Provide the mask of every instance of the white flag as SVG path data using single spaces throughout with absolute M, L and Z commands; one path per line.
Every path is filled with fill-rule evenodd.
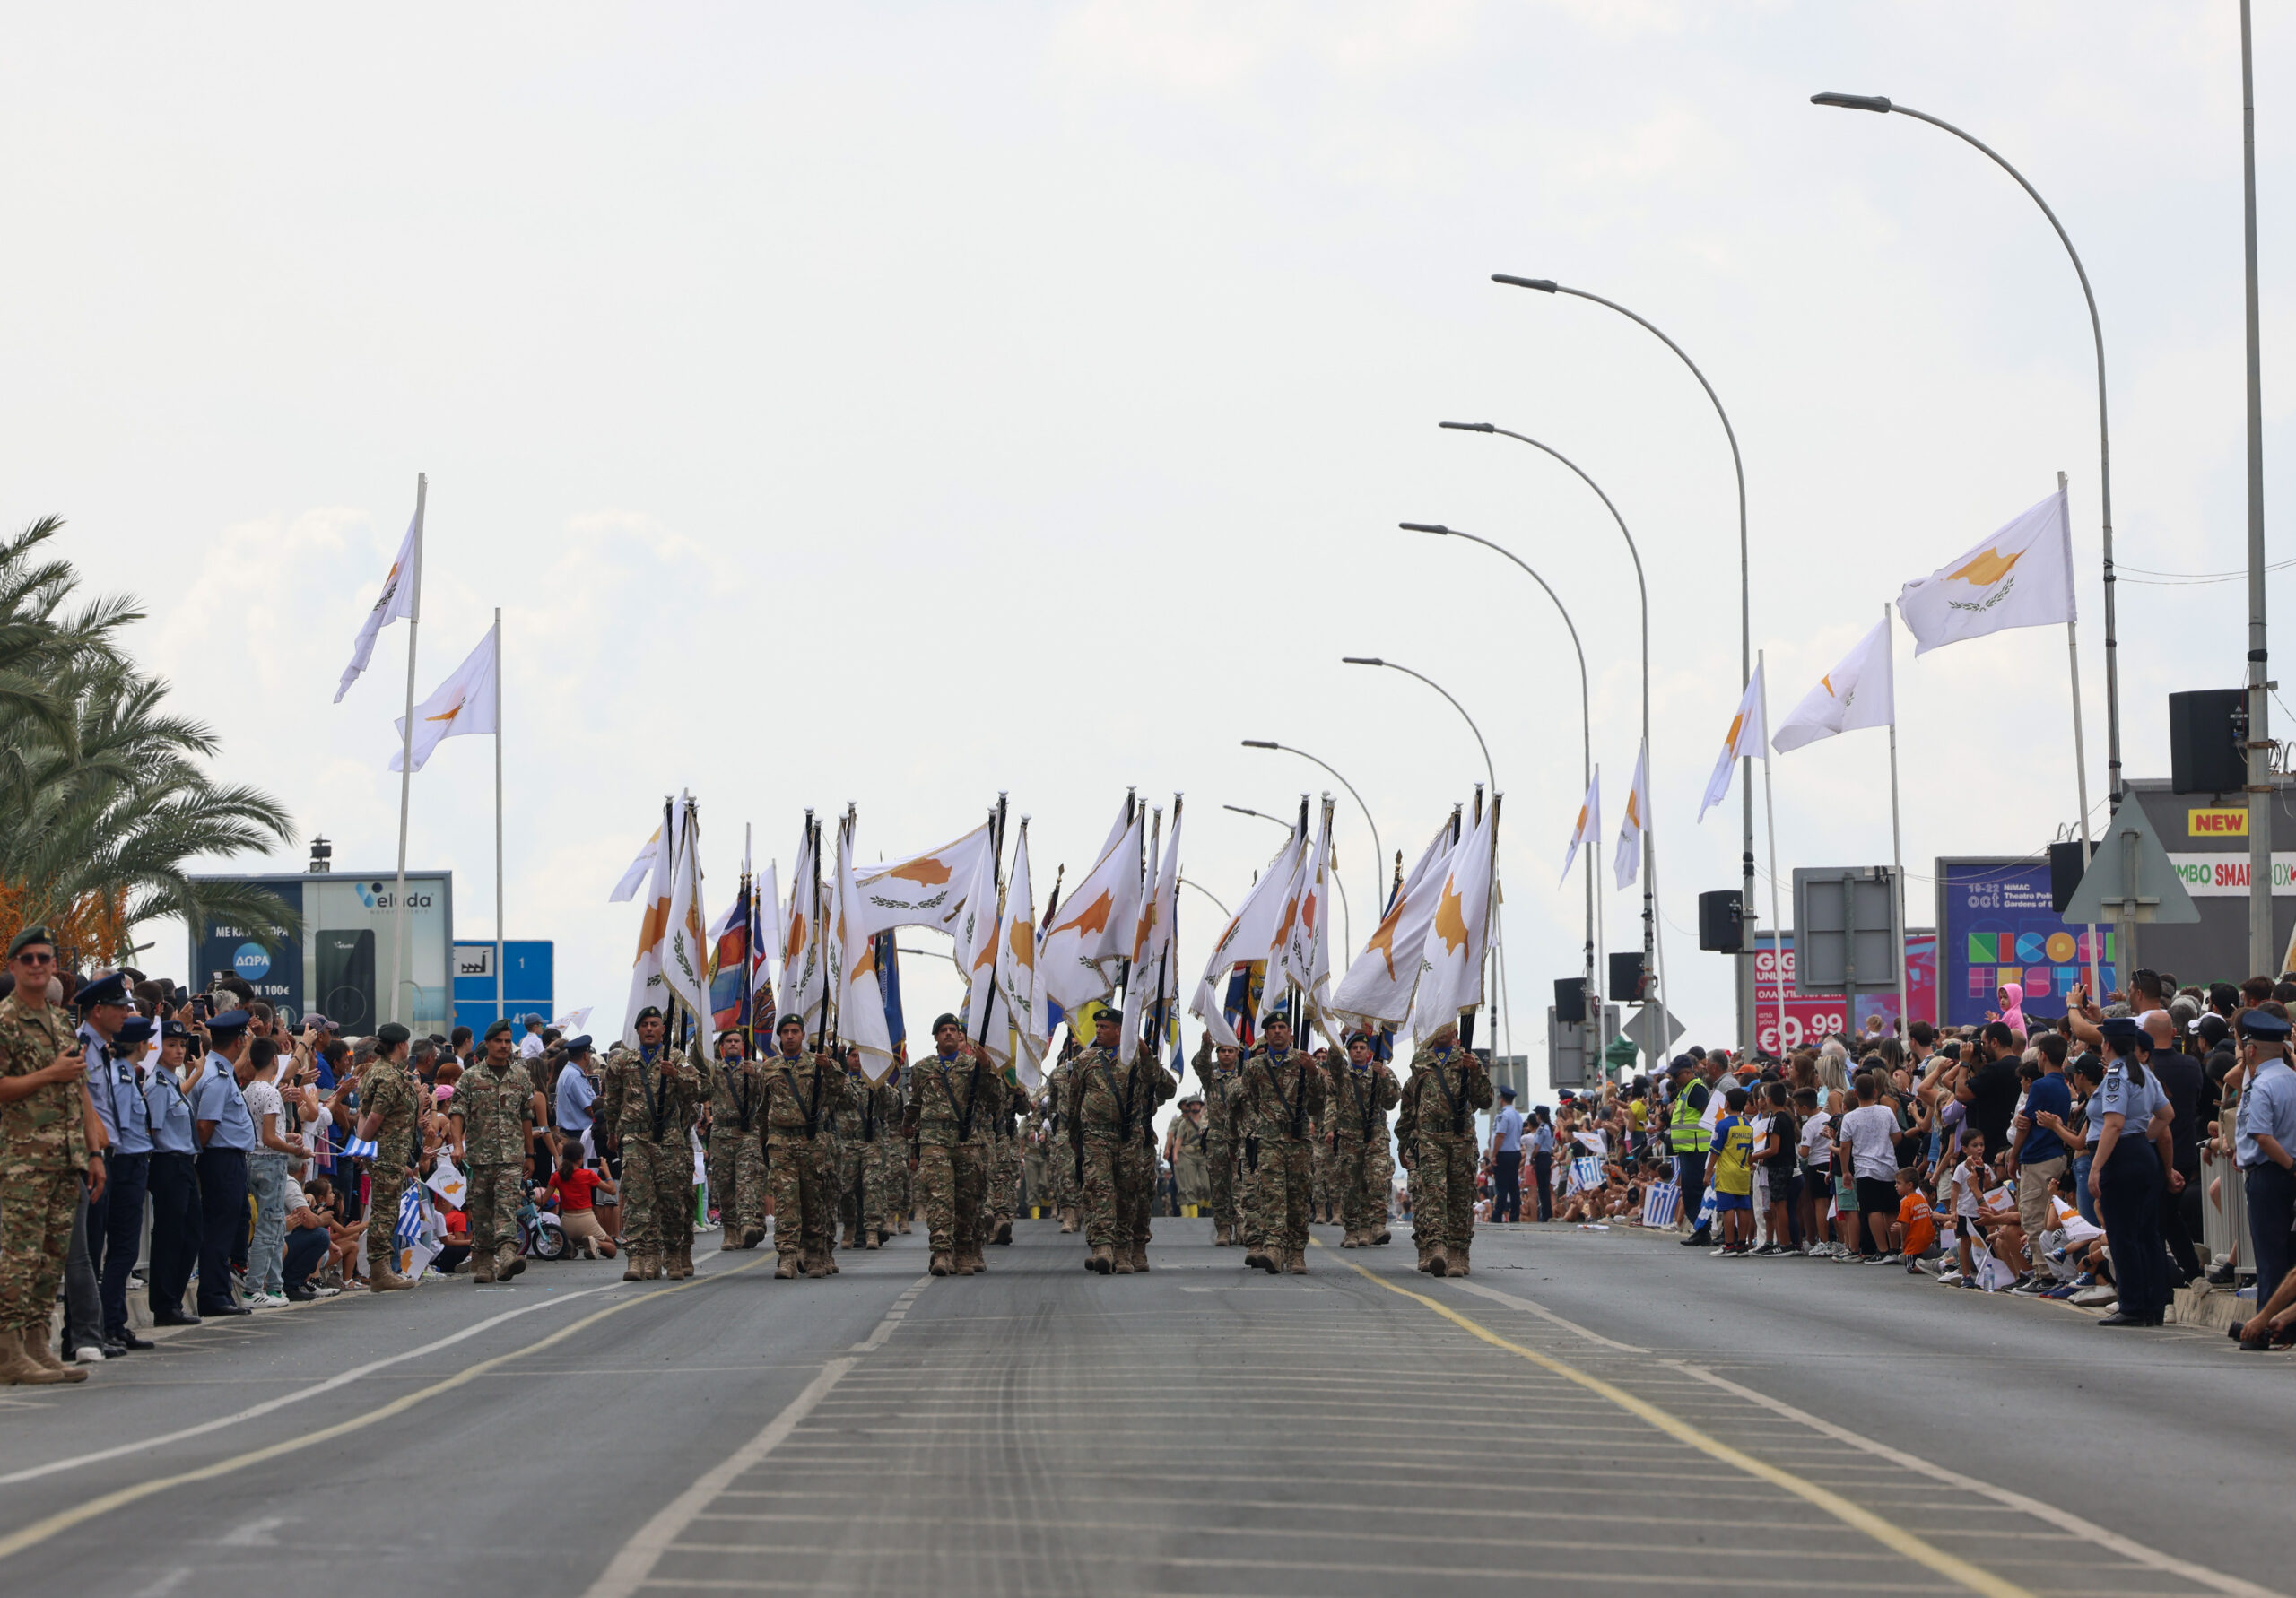
M 672 895 L 663 939 L 662 970 L 667 990 L 692 1014 L 697 1031 L 707 1034 L 713 1011 L 709 996 L 710 960 L 713 949 L 702 901 L 697 809 L 690 798 L 681 807 L 680 829 L 672 874 Z
M 1291 883 L 1299 870 L 1308 847 L 1308 834 L 1298 828 L 1262 873 L 1224 928 L 1205 968 L 1189 1008 L 1212 1033 L 1216 1046 L 1239 1047 L 1239 1039 L 1227 1023 L 1223 1007 L 1225 985 L 1234 967 L 1261 959 L 1272 943 Z
M 580 1035 L 591 1012 L 591 1007 L 585 1006 L 556 1018 L 550 1024 L 570 1039 Z
M 610 896 L 610 903 L 626 902 L 632 899 L 652 873 L 664 833 L 658 826 L 628 869 Z
M 808 812 L 803 829 L 787 904 L 780 918 L 781 986 L 778 1002 L 781 1012 L 800 1016 L 810 1036 L 817 1030 L 826 985 L 820 925 L 824 913 L 816 846 L 816 824 Z
M 1889 725 L 1894 722 L 1892 643 L 1890 622 L 1886 616 L 1782 719 L 1771 740 L 1776 752 L 1789 752 L 1813 742 L 1850 730 Z
M 1039 954 L 1044 993 L 1065 1014 L 1074 1015 L 1085 1002 L 1104 998 L 1115 986 L 1115 962 L 1126 952 L 1139 911 L 1146 808 L 1135 807 L 1133 820 L 1076 888 L 1065 899 L 1045 934 Z
M 1329 1004 L 1335 1013 L 1369 1028 L 1401 1024 L 1410 1014 L 1413 1000 L 1425 968 L 1423 951 L 1451 856 L 1459 838 L 1459 815 L 1456 807 L 1408 875 L 1360 955 L 1349 965 Z
M 1480 822 L 1450 854 L 1423 948 L 1425 966 L 1407 1025 L 1413 1036 L 1423 1039 L 1481 1000 L 1482 962 L 1486 945 L 1492 892 L 1497 805 L 1495 795 Z
M 985 855 L 991 864 L 989 880 L 993 884 L 996 840 L 993 823 L 985 822 L 950 845 L 895 863 L 857 868 L 863 925 L 871 934 L 904 926 L 919 926 L 953 934 L 968 905 L 967 896 L 978 879 L 980 862 Z
M 2021 514 L 1985 541 L 1927 577 L 1904 585 L 1898 601 L 1900 613 L 1916 638 L 1916 656 L 1937 647 L 2010 629 L 2075 621 L 2066 494 L 2061 489 Z
M 1126 953 L 1130 965 L 1119 1034 L 1120 1048 L 1128 1053 L 1140 1039 L 1144 1019 L 1161 1042 L 1177 1009 L 1178 977 L 1171 961 L 1179 868 L 1180 805 L 1176 795 L 1171 830 L 1165 843 L 1162 864 L 1152 892 L 1145 897 L 1137 915 Z M 1161 991 L 1162 1004 L 1158 1015 L 1148 1015 Z
M 1017 1034 L 1019 1052 L 1012 1063 L 1022 1082 L 1033 1093 L 1042 1085 L 1042 1062 L 1048 1048 L 1051 1024 L 1039 978 L 1038 942 L 1028 855 L 1028 821 L 1024 816 L 1013 854 L 1004 896 L 1001 934 L 995 951 L 994 978 L 1003 1009 L 1010 1015 L 1012 1031 Z
M 412 746 L 413 769 L 420 771 L 442 739 L 457 735 L 499 733 L 499 622 L 457 669 L 429 698 L 417 705 Z M 402 741 L 388 764 L 391 771 L 402 770 L 405 751 L 405 717 L 393 721 Z
M 1639 875 L 1639 848 L 1648 813 L 1647 743 L 1639 750 L 1633 780 L 1627 800 L 1614 856 L 1614 878 L 1617 889 L 1622 890 L 1632 885 Z
M 994 847 L 973 850 L 970 883 L 962 886 L 961 913 L 948 930 L 954 938 L 953 958 L 967 988 L 961 1012 L 966 1036 L 979 1041 L 1001 1066 L 1010 1054 L 1004 1007 L 996 1003 L 997 990 L 995 976 L 999 939 L 1001 903 L 997 881 L 997 852 Z
M 669 917 L 672 896 L 671 849 L 657 848 L 652 866 L 651 882 L 644 899 L 644 909 L 622 1034 L 622 1042 L 637 1047 L 636 1017 L 647 1007 L 661 1007 L 665 995 L 662 971 L 662 942 Z M 660 837 L 671 838 L 674 812 L 667 804 Z
M 1726 796 L 1737 762 L 1741 758 L 1760 758 L 1767 754 L 1768 743 L 1762 705 L 1762 668 L 1758 664 L 1744 692 L 1707 788 L 1697 820 L 1702 821 L 1704 814 Z
M 839 984 L 835 1019 L 838 1038 L 859 1052 L 863 1073 L 874 1083 L 881 1082 L 896 1066 L 876 968 L 874 936 L 867 929 L 863 912 L 865 905 L 852 858 L 856 818 L 849 812 L 839 831 L 833 973 Z
M 769 1029 L 778 1025 L 771 960 L 781 945 L 781 909 L 778 896 L 777 865 L 770 862 L 766 871 L 755 878 L 752 890 L 753 914 L 756 917 L 749 992 L 762 1003 L 752 1009 L 761 1029 Z
M 1598 837 L 1600 829 L 1599 769 L 1596 768 L 1583 802 L 1558 882 L 1567 881 L 1581 848 Z
M 415 618 L 419 607 L 421 509 L 407 528 L 399 551 L 383 583 L 381 593 L 363 622 L 354 645 L 354 654 L 340 682 L 334 702 L 339 703 L 353 682 L 366 670 L 380 630 L 393 621 Z

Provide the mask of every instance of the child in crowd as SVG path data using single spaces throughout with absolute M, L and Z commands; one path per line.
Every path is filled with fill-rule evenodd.
M 1726 1112 L 1713 1128 L 1710 1161 L 1711 1179 L 1715 1192 L 1717 1217 L 1722 1230 L 1721 1254 L 1729 1257 L 1745 1256 L 1752 1252 L 1753 1225 L 1752 1200 L 1753 1130 L 1746 1113 L 1750 1099 L 1744 1089 L 1733 1087 L 1725 1095 Z
M 548 1188 L 556 1203 L 561 1229 L 569 1245 L 583 1257 L 612 1259 L 616 1249 L 595 1214 L 596 1194 L 602 1189 L 611 1194 L 617 1190 L 613 1179 L 586 1168 L 578 1142 L 570 1140 L 561 1147 L 559 1168 L 551 1179 Z
M 1888 1235 L 1890 1253 L 1903 1257 L 1909 1273 L 1919 1274 L 1919 1261 L 1935 1244 L 1935 1230 L 1930 1205 L 1920 1189 L 1918 1168 L 1901 1168 L 1895 1179 L 1899 1203 L 1896 1220 L 1891 1223 Z

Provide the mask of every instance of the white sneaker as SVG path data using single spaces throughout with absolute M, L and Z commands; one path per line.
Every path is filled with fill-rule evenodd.
M 283 1308 L 291 1302 L 284 1295 L 259 1291 L 250 1296 L 247 1301 L 251 1308 Z
M 92 1344 L 80 1347 L 74 1351 L 73 1358 L 74 1362 L 84 1365 L 90 1365 L 105 1362 L 106 1357 L 100 1347 Z
M 324 1298 L 337 1296 L 341 1293 L 342 1290 L 337 1288 L 327 1286 L 317 1286 L 312 1290 L 317 1298 Z

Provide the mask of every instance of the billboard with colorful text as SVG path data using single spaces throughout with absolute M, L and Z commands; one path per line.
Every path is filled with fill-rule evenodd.
M 2029 1014 L 2062 1015 L 2073 986 L 2085 979 L 2090 953 L 2087 928 L 2067 925 L 2055 910 L 2048 860 L 1987 857 L 1937 860 L 1936 895 L 1940 946 L 1941 1023 L 1949 1026 L 1979 1025 L 1999 1008 L 1997 989 L 2005 986 L 2019 989 Z M 2102 992 L 2117 987 L 2117 940 L 2110 928 L 2100 926 L 2099 977 Z

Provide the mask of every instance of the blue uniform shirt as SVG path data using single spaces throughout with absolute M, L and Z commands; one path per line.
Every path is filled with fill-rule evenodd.
M 251 1152 L 257 1146 L 256 1132 L 230 1062 L 221 1054 L 211 1052 L 193 1095 L 194 1119 L 216 1123 L 206 1148 Z
M 2268 1163 L 2269 1159 L 2255 1141 L 2259 1134 L 2275 1138 L 2285 1151 L 2296 1155 L 2296 1072 L 2283 1057 L 2265 1061 L 2240 1094 L 2235 1125 L 2235 1159 L 2243 1168 Z
M 2156 1077 L 2148 1072 L 2141 1087 L 2131 1082 L 2125 1064 L 2116 1060 L 2108 1067 L 2102 1082 L 2088 1107 L 2085 1142 L 2092 1146 L 2100 1143 L 2105 1117 L 2111 1114 L 2124 1116 L 2123 1138 L 2144 1140 L 2153 1115 L 2169 1101 Z
M 1493 1116 L 1492 1124 L 1499 1151 L 1502 1152 L 1519 1152 L 1523 1121 L 1520 1112 L 1511 1105 L 1505 1105 Z
M 87 1079 L 90 1098 L 116 1151 L 124 1154 L 149 1153 L 152 1146 L 148 1113 L 141 1100 L 134 1063 L 126 1058 L 116 1056 L 112 1048 L 91 1026 L 83 1022 L 75 1036 L 86 1048 Z
M 198 1151 L 191 1102 L 177 1084 L 172 1072 L 156 1065 L 149 1073 L 143 1090 L 149 1115 L 155 1151 L 195 1154 Z
M 557 1124 L 563 1132 L 577 1134 L 590 1129 L 593 1123 L 592 1107 L 597 1097 L 596 1090 L 578 1066 L 570 1060 L 562 1068 L 555 1085 Z

